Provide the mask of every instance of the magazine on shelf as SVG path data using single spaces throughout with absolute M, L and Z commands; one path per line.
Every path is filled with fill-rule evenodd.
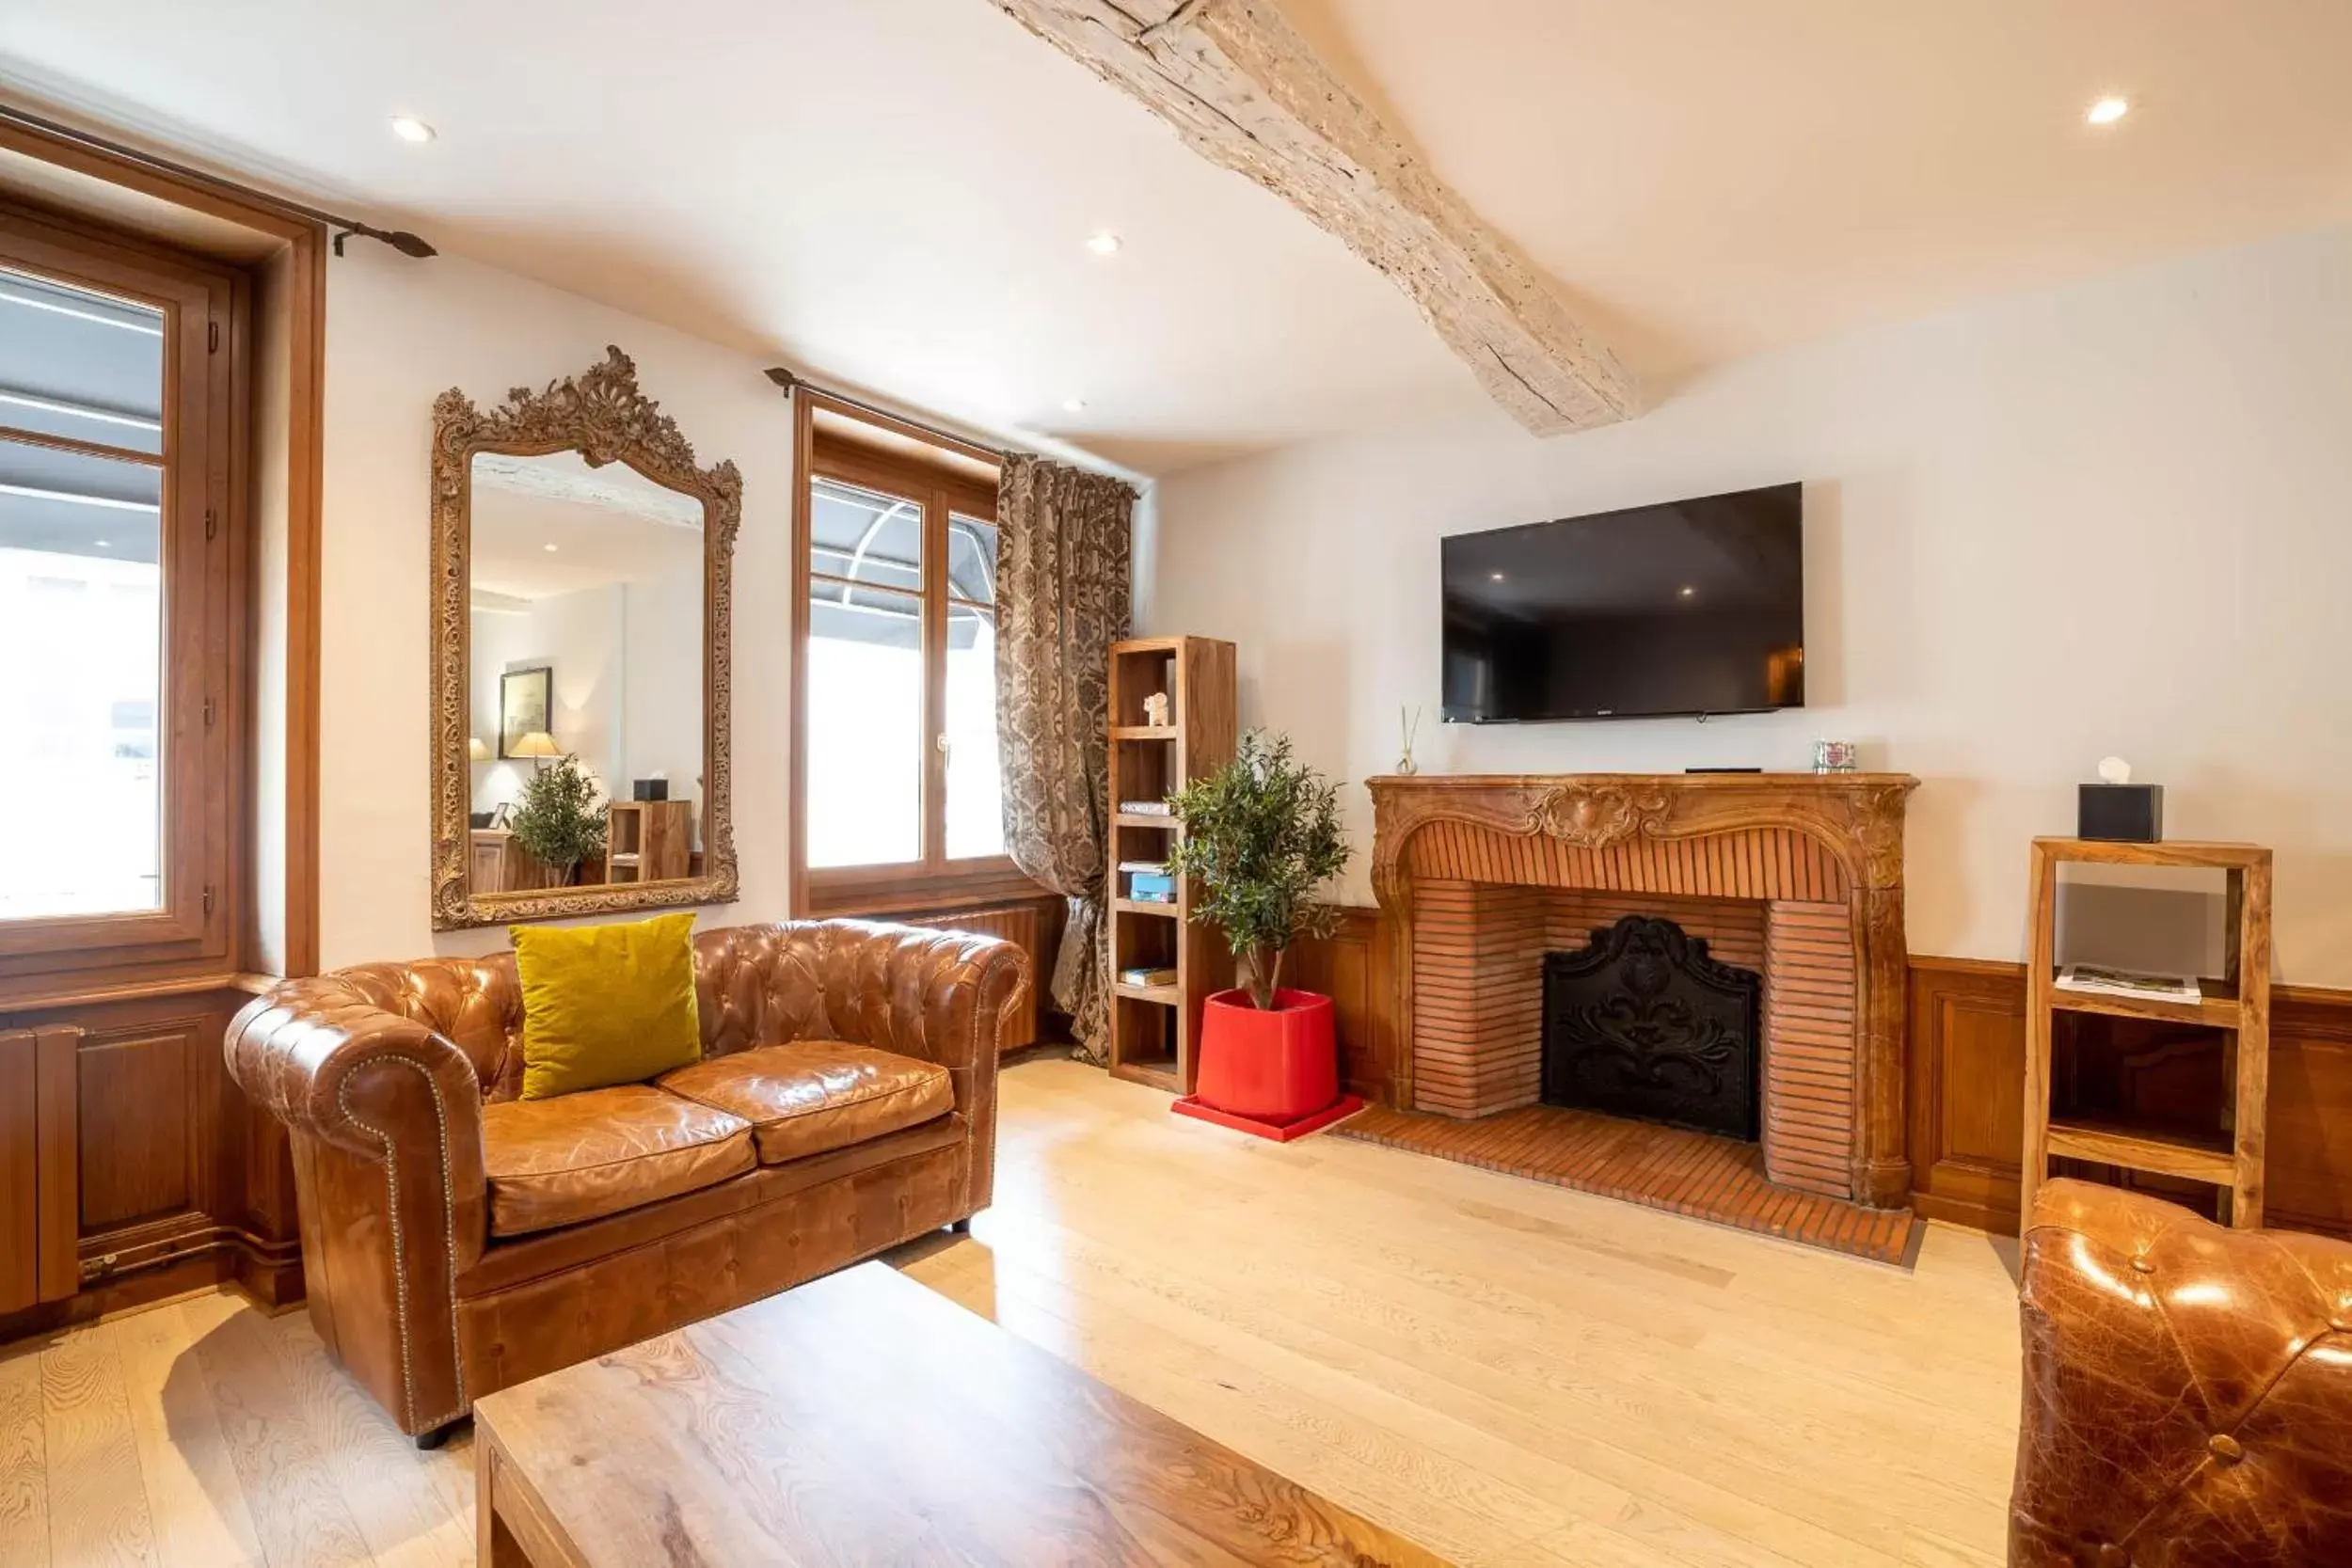
M 2201 1000 L 2201 987 L 2194 976 L 2150 974 L 2087 964 L 2063 965 L 2056 983 L 2058 989 L 2135 999 L 2196 1003 Z
M 1130 860 L 1118 863 L 1118 870 L 1122 873 L 1142 873 L 1150 875 L 1165 876 L 1169 871 L 1166 861 L 1143 860 Z
M 1168 801 L 1163 800 L 1120 800 L 1118 810 L 1121 815 L 1165 816 L 1173 816 Z

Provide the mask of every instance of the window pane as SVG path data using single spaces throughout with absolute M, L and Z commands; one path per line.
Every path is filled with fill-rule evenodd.
M 1003 854 L 1004 850 L 995 703 L 994 627 L 993 612 L 951 604 L 948 616 L 945 726 L 947 738 L 946 853 L 951 860 Z
M 19 833 L 0 863 L 0 920 L 140 911 L 162 907 L 162 469 L 158 465 L 56 450 L 8 438 L 9 429 L 150 453 L 162 451 L 163 313 L 151 308 L 0 268 L 0 734 L 8 736 L 8 766 L 0 767 L 0 819 L 22 823 L 54 819 L 60 802 L 70 802 L 72 832 Z
M 0 426 L 150 453 L 162 451 L 162 347 L 165 318 L 154 309 L 0 268 Z
M 949 592 L 952 596 L 982 604 L 993 604 L 996 569 L 997 535 L 994 525 L 973 517 L 951 514 L 949 522 L 948 559 Z
M 0 819 L 23 823 L 54 819 L 59 802 L 71 802 L 72 832 L 19 833 L 0 862 L 0 919 L 138 911 L 162 907 L 160 828 L 162 582 L 156 468 L 30 448 L 0 438 L 0 734 L 8 736 L 9 765 L 0 768 Z
M 924 683 L 920 599 L 914 595 L 818 583 L 811 589 L 807 655 L 806 862 L 812 867 L 910 863 L 921 857 Z
M 919 502 L 819 478 L 812 482 L 811 537 L 811 570 L 819 574 L 918 593 L 922 591 L 921 507 Z

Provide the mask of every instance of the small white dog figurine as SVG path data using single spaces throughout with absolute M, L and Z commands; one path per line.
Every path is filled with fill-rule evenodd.
M 1144 708 L 1147 724 L 1152 727 L 1167 727 L 1170 724 L 1169 699 L 1165 692 L 1156 692 L 1144 698 Z

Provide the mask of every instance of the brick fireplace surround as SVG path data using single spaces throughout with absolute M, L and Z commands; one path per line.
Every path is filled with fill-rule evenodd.
M 1812 1203 L 1895 1210 L 1907 1203 L 1903 821 L 1913 777 L 1880 774 L 1385 776 L 1368 781 L 1375 804 L 1374 889 L 1395 931 L 1396 1017 L 1406 1022 L 1394 1079 L 1395 1109 L 1438 1131 L 1424 1145 L 1434 1153 L 1472 1143 L 1433 1118 L 1490 1119 L 1538 1101 L 1543 953 L 1584 946 L 1591 930 L 1631 913 L 1661 915 L 1708 942 L 1712 958 L 1763 975 L 1761 1179 L 1750 1188 L 1813 1196 Z M 1756 1209 L 1754 1194 L 1701 1194 L 1644 1199 L 1738 1224 L 1754 1217 L 1709 1207 Z M 1619 1134 L 1649 1125 L 1557 1111 L 1565 1137 L 1601 1122 Z M 1681 1155 L 1699 1135 L 1657 1128 L 1655 1141 Z

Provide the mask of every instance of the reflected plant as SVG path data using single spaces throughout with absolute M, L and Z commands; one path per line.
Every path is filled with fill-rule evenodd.
M 576 880 L 579 866 L 584 862 L 601 861 L 605 852 L 608 807 L 599 798 L 598 784 L 573 754 L 567 754 L 527 778 L 510 818 L 511 831 L 524 849 L 551 870 L 562 873 L 566 884 Z

